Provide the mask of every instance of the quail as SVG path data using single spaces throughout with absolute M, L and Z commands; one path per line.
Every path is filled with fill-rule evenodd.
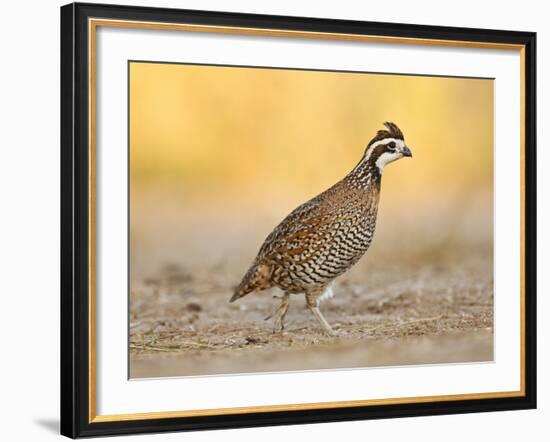
M 396 124 L 386 121 L 384 130 L 380 130 L 368 144 L 360 161 L 345 177 L 328 189 L 296 208 L 267 236 L 254 261 L 231 297 L 232 302 L 250 293 L 278 286 L 284 293 L 280 305 L 272 316 L 274 320 L 273 331 L 278 330 L 282 332 L 291 294 L 305 293 L 305 302 L 327 335 L 337 335 L 319 310 L 320 301 L 332 297 L 332 284 L 334 280 L 352 267 L 365 253 L 371 244 L 375 229 L 383 169 L 386 165 L 404 157 L 412 157 L 412 153 L 405 143 L 403 134 Z

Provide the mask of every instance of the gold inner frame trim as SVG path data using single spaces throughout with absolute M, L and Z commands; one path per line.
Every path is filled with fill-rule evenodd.
M 89 409 L 88 417 L 90 423 L 223 415 L 304 410 L 319 410 L 323 409 L 451 401 L 520 397 L 525 395 L 525 227 L 525 45 L 451 40 L 331 33 L 238 27 L 132 21 L 90 18 L 88 22 L 89 50 L 89 77 L 88 81 L 89 105 L 89 242 Z M 99 26 L 107 27 L 178 31 L 263 36 L 321 39 L 378 43 L 493 49 L 518 51 L 520 55 L 520 101 L 521 111 L 520 132 L 521 201 L 520 276 L 521 283 L 520 294 L 520 390 L 516 391 L 476 393 L 379 399 L 292 404 L 172 411 L 103 415 L 96 414 L 96 242 L 96 47 L 96 31 Z

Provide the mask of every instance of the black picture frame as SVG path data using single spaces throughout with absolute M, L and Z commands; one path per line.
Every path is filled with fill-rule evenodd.
M 72 438 L 124 434 L 229 428 L 433 415 L 536 408 L 536 33 L 523 32 L 309 18 L 157 8 L 72 3 L 61 8 L 61 328 L 61 434 Z M 90 191 L 88 178 L 89 162 L 88 143 L 89 135 L 88 44 L 89 32 L 88 21 L 90 17 L 98 18 L 168 23 L 179 23 L 263 29 L 276 29 L 322 33 L 337 33 L 520 45 L 524 46 L 524 122 L 524 187 L 524 289 L 525 293 L 524 392 L 524 396 L 348 407 L 191 417 L 90 422 L 89 365 L 89 261 L 90 245 L 88 240 Z

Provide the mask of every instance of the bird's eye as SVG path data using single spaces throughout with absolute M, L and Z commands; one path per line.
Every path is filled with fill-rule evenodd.
M 392 141 L 392 142 L 389 143 L 388 148 L 391 150 L 395 150 L 396 146 L 396 143 Z

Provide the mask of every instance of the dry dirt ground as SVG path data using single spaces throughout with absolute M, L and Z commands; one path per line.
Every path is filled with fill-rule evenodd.
M 279 304 L 277 288 L 251 294 L 232 304 L 228 300 L 259 246 L 264 232 L 254 233 L 232 230 L 226 245 L 218 241 L 217 256 L 201 256 L 199 243 L 195 255 L 190 244 L 199 237 L 187 228 L 188 237 L 167 239 L 162 253 L 169 257 L 162 265 L 144 264 L 138 259 L 134 259 L 131 285 L 129 343 L 131 378 L 300 370 L 485 361 L 493 360 L 493 304 L 492 243 L 486 235 L 465 233 L 454 237 L 441 237 L 429 234 L 410 243 L 418 246 L 406 245 L 398 235 L 391 242 L 384 242 L 387 234 L 382 231 L 365 257 L 351 271 L 338 278 L 334 286 L 335 296 L 321 304 L 321 311 L 341 336 L 329 337 L 322 335 L 317 322 L 306 306 L 303 295 L 292 295 L 284 333 L 272 334 L 272 321 L 264 320 Z M 148 262 L 159 262 L 147 239 L 136 234 L 134 250 L 148 256 Z M 252 243 L 245 247 L 238 241 L 246 236 Z M 235 250 L 247 250 L 236 258 Z M 184 243 L 190 253 L 181 253 Z M 173 249 L 173 254 L 166 253 L 167 247 Z

